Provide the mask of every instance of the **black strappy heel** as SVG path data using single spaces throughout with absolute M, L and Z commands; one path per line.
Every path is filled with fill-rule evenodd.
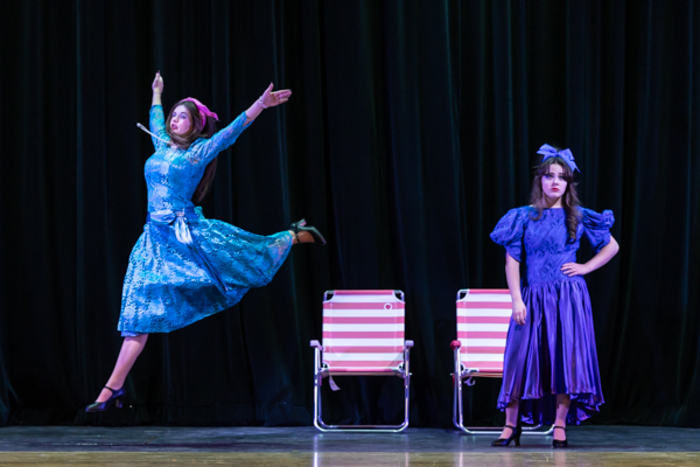
M 496 440 L 492 441 L 491 446 L 498 447 L 504 447 L 510 445 L 511 441 L 515 441 L 515 446 L 520 446 L 520 437 L 522 433 L 522 427 L 518 426 L 516 427 L 509 425 L 505 425 L 506 428 L 511 428 L 512 432 L 510 437 L 506 438 L 500 438 Z
M 87 406 L 85 412 L 91 413 L 94 412 L 101 412 L 106 410 L 113 404 L 118 408 L 122 408 L 122 400 L 126 393 L 123 387 L 117 390 L 113 389 L 109 387 L 105 386 L 105 388 L 112 392 L 112 396 L 104 402 L 96 402 Z
M 297 234 L 302 231 L 305 231 L 310 233 L 314 239 L 320 241 L 322 245 L 326 245 L 326 241 L 322 234 L 313 226 L 307 226 L 304 218 L 299 221 L 291 224 L 291 229 L 294 233 L 298 242 L 298 238 Z
M 553 448 L 567 448 L 568 446 L 568 439 L 566 440 L 557 440 L 553 438 L 552 440 L 552 444 Z M 566 427 L 560 426 L 556 426 L 556 425 L 552 428 L 556 429 L 558 428 L 566 432 Z

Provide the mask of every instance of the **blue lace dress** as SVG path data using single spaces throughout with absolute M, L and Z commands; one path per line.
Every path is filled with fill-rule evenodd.
M 166 333 L 181 328 L 236 304 L 249 289 L 267 284 L 285 260 L 291 247 L 293 236 L 288 230 L 268 236 L 256 235 L 221 221 L 205 218 L 200 208 L 193 205 L 191 199 L 208 163 L 222 151 L 231 146 L 245 128 L 246 117 L 244 112 L 230 124 L 208 139 L 198 139 L 186 150 L 173 147 L 153 137 L 155 152 L 145 163 L 145 175 L 148 191 L 148 215 L 144 230 L 131 253 L 123 288 L 121 310 L 118 328 L 125 337 L 156 332 Z M 165 140 L 170 140 L 165 130 L 162 106 L 153 106 L 150 111 L 150 126 L 152 132 Z
M 523 300 L 528 312 L 525 325 L 518 325 L 511 319 L 507 337 L 504 364 L 504 376 L 497 406 L 502 411 L 513 400 L 520 400 L 521 419 L 528 423 L 552 423 L 555 413 L 554 394 L 569 394 L 571 401 L 567 424 L 577 424 L 589 417 L 604 401 L 601 387 L 590 300 L 585 280 L 580 276 L 568 277 L 559 270 L 563 264 L 576 261 L 576 255 L 582 235 L 586 236 L 596 252 L 609 243 L 614 217 L 612 211 L 605 211 L 601 214 L 581 207 L 582 220 L 579 224 L 575 241 L 567 241 L 566 215 L 564 209 L 558 208 L 544 210 L 541 218 L 535 222 L 531 217 L 537 214 L 532 207 L 521 207 L 509 211 L 498 223 L 491 235 L 492 240 L 503 246 L 514 259 L 526 262 L 526 284 L 522 289 Z

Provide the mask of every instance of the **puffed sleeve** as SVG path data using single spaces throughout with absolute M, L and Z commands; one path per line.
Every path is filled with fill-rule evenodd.
M 494 242 L 505 247 L 506 251 L 515 259 L 520 262 L 523 245 L 522 241 L 526 226 L 528 211 L 528 207 L 522 207 L 509 210 L 499 221 L 490 236 Z
M 154 105 L 150 108 L 149 115 L 149 124 L 151 132 L 162 139 L 159 139 L 152 136 L 152 141 L 156 150 L 158 150 L 161 146 L 165 146 L 166 144 L 163 140 L 169 141 L 170 138 L 165 130 L 165 122 L 163 109 L 161 105 Z
M 190 148 L 194 156 L 193 161 L 207 164 L 213 160 L 219 153 L 234 144 L 239 135 L 253 123 L 251 122 L 245 125 L 247 117 L 244 111 L 228 125 L 216 133 L 209 139 L 200 139 Z
M 582 223 L 584 228 L 584 232 L 590 243 L 596 253 L 602 248 L 610 242 L 610 229 L 614 223 L 615 219 L 612 210 L 604 210 L 601 214 L 587 208 L 581 208 L 582 214 Z

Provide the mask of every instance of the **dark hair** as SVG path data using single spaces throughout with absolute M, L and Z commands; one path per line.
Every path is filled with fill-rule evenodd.
M 165 126 L 166 131 L 175 145 L 182 148 L 187 149 L 195 141 L 200 138 L 209 139 L 216 131 L 216 121 L 210 116 L 203 117 L 196 105 L 192 101 L 186 100 L 180 100 L 172 106 L 167 118 Z M 217 161 L 215 157 L 207 166 L 201 179 L 192 197 L 192 201 L 197 204 L 201 202 L 208 192 L 213 182 L 216 171 Z M 175 109 L 180 105 L 184 106 L 189 113 L 192 125 L 189 131 L 184 135 L 176 135 L 171 132 L 170 126 L 170 122 Z
M 567 183 L 566 191 L 562 197 L 562 205 L 566 214 L 566 220 L 568 241 L 573 242 L 576 237 L 577 229 L 578 225 L 581 221 L 580 204 L 573 176 L 573 172 L 565 160 L 558 156 L 555 156 L 540 162 L 536 168 L 535 175 L 533 181 L 530 202 L 532 207 L 537 211 L 537 215 L 531 218 L 534 220 L 539 220 L 545 207 L 544 200 L 544 195 L 542 191 L 541 180 L 543 176 L 550 172 L 550 167 L 555 164 L 560 165 L 563 169 L 563 177 Z

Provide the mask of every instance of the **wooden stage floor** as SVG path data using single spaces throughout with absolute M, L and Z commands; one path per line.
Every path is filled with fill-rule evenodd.
M 570 449 L 551 449 L 551 437 L 522 437 L 521 447 L 493 448 L 489 443 L 495 436 L 471 436 L 445 429 L 411 428 L 400 434 L 354 433 L 322 433 L 310 427 L 273 428 L 245 427 L 226 428 L 138 427 L 107 428 L 103 427 L 12 427 L 0 428 L 0 466 L 155 466 L 210 465 L 295 467 L 299 466 L 368 467 L 429 467 L 495 466 L 499 467 L 546 466 L 700 466 L 700 429 L 617 426 L 594 426 L 569 428 Z

